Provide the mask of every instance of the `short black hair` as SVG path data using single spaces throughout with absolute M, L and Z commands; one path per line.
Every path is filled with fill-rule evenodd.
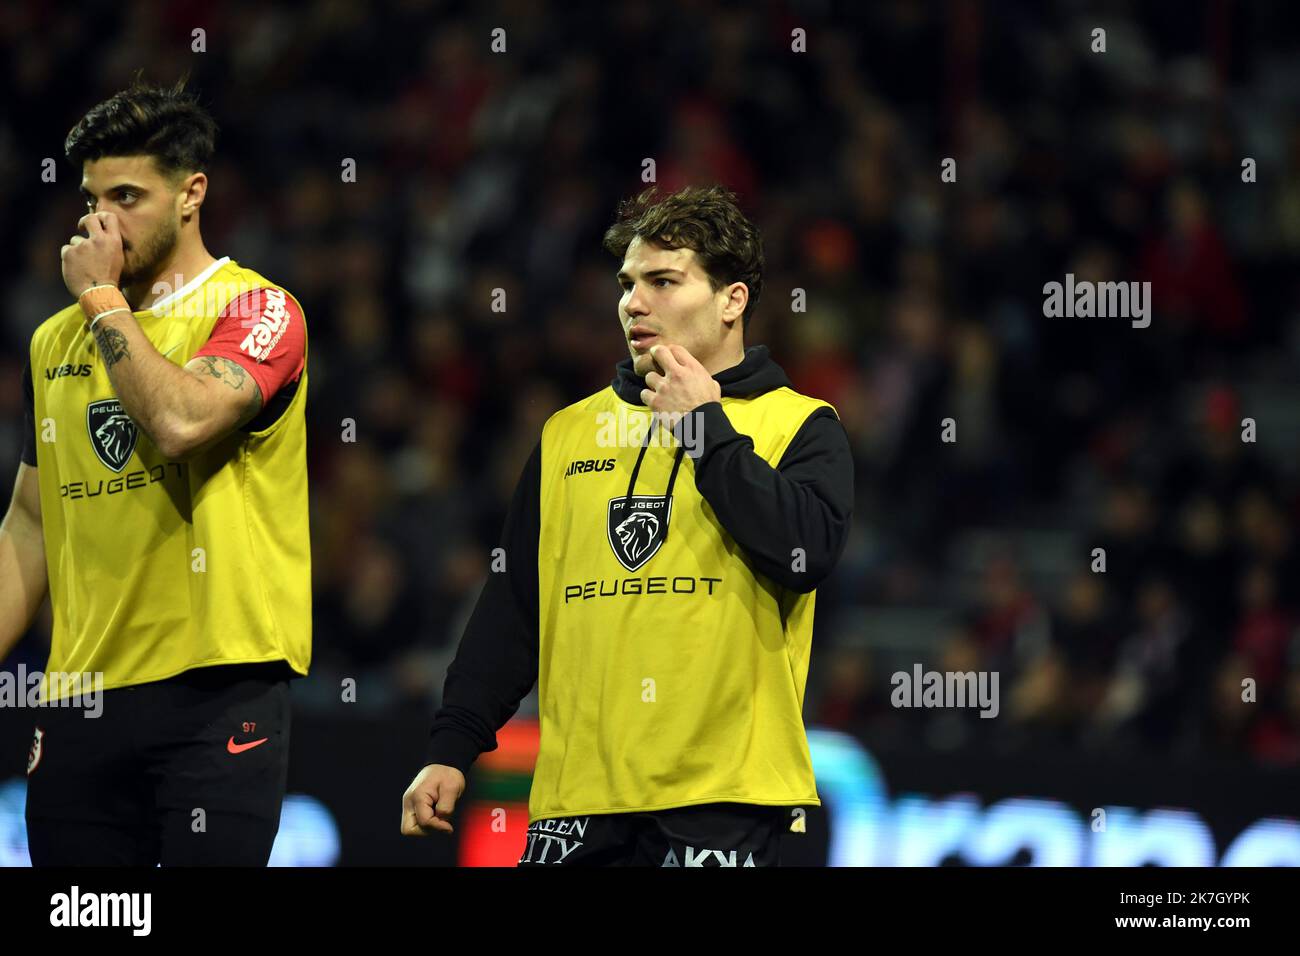
M 655 186 L 651 186 L 633 199 L 626 199 L 619 204 L 615 223 L 605 233 L 602 244 L 605 250 L 622 260 L 634 237 L 667 249 L 688 248 L 695 252 L 714 292 L 733 282 L 743 282 L 750 292 L 743 315 L 742 331 L 746 331 L 759 302 L 763 286 L 764 256 L 760 233 L 741 211 L 735 194 L 719 185 L 686 187 L 659 200 Z
M 68 134 L 65 143 L 66 157 L 76 166 L 108 156 L 150 155 L 164 174 L 169 176 L 207 171 L 215 149 L 218 126 L 193 93 L 185 90 L 186 80 L 182 79 L 170 87 L 152 86 L 137 78 L 133 85 L 91 108 Z

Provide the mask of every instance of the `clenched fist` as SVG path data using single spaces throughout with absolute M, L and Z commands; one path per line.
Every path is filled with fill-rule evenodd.
M 88 287 L 98 284 L 118 284 L 124 262 L 123 244 L 116 216 L 112 212 L 88 213 L 78 221 L 78 227 L 87 230 L 87 236 L 75 235 L 61 248 L 62 274 L 66 286 L 73 297 L 79 297 Z
M 437 832 L 452 833 L 453 829 L 449 819 L 454 811 L 456 802 L 464 792 L 466 781 L 464 775 L 457 768 L 436 764 L 431 764 L 424 767 L 409 786 L 403 797 L 401 833 L 407 836 L 422 836 Z

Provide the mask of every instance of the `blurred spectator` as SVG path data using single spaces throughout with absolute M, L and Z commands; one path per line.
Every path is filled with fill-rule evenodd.
M 1300 128 L 1288 5 L 1226 6 L 1213 20 L 1235 38 L 1230 52 L 1199 32 L 1201 4 L 1172 32 L 1160 16 L 1111 10 L 1112 54 L 1091 56 L 1072 7 L 971 4 L 955 19 L 941 5 L 894 3 L 802 10 L 809 53 L 791 56 L 788 13 L 767 6 L 617 4 L 562 23 L 524 5 L 491 3 L 451 14 L 439 3 L 182 6 L 93 2 L 65 10 L 21 0 L 0 12 L 6 109 L 0 120 L 0 200 L 8 264 L 0 438 L 12 474 L 21 440 L 19 379 L 32 329 L 66 302 L 56 257 L 81 212 L 74 171 L 59 164 L 55 183 L 37 177 L 81 112 L 126 83 L 137 68 L 162 81 L 186 70 L 224 128 L 203 217 L 213 245 L 289 287 L 304 305 L 309 329 L 309 422 L 317 660 L 324 673 L 362 676 L 380 704 L 433 699 L 487 569 L 520 469 L 551 413 L 607 385 L 627 348 L 617 329 L 615 269 L 598 245 L 618 200 L 640 189 L 645 160 L 653 157 L 660 190 L 716 180 L 735 190 L 764 236 L 768 287 L 746 343 L 766 342 L 797 387 L 835 404 L 851 440 L 859 484 L 853 538 L 839 570 L 820 588 L 807 713 L 830 725 L 939 748 L 972 743 L 1180 747 L 1294 763 L 1300 705 L 1294 632 L 1300 613 L 1300 553 L 1291 527 L 1300 510 L 1291 410 L 1300 405 L 1300 348 L 1283 340 L 1300 328 Z M 856 632 L 848 650 L 832 641 L 870 604 L 946 610 L 963 618 L 956 631 L 924 635 L 932 667 L 999 670 L 1006 707 L 1000 720 L 901 713 L 888 705 L 887 653 Z M 1043 285 L 1070 272 L 1083 281 L 1151 281 L 1152 323 L 1043 317 Z M 187 42 L 197 14 L 209 17 L 209 52 L 191 56 Z M 993 528 L 1001 544 L 990 560 L 971 544 Z M 18 652 L 36 661 L 46 615 Z M 484 38 L 506 24 L 509 52 L 497 55 Z M 1245 676 L 1259 682 L 1259 705 L 1240 701 Z M 1258 159 L 1257 181 L 1241 181 L 1242 156 Z M 663 32 L 671 16 L 690 17 L 692 31 Z M 338 175 L 344 158 L 357 160 L 355 183 Z M 1243 418 L 1257 422 L 1256 442 L 1242 442 Z

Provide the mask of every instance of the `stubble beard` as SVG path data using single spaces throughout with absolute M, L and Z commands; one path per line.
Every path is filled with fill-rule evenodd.
M 124 252 L 124 263 L 120 281 L 120 287 L 134 286 L 153 279 L 161 267 L 172 255 L 178 243 L 179 231 L 174 220 L 163 223 L 143 244 L 136 244 L 130 253 Z M 131 261 L 132 252 L 135 262 Z

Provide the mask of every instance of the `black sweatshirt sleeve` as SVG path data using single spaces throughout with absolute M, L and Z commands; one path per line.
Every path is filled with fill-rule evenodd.
M 24 415 L 23 428 L 23 442 L 21 454 L 21 461 L 32 467 L 37 467 L 36 442 L 36 434 L 34 414 L 34 391 L 30 363 L 30 359 L 24 369 L 23 380 Z
M 719 401 L 701 405 L 701 448 L 695 463 L 695 484 L 725 529 L 742 546 L 756 568 L 781 586 L 803 594 L 813 590 L 833 570 L 847 541 L 854 496 L 853 461 L 846 431 L 832 409 L 822 406 L 803 423 L 775 469 L 755 453 L 752 439 L 734 430 Z M 802 570 L 796 570 L 796 548 L 803 548 Z
M 507 513 L 501 543 L 505 556 L 505 570 L 489 573 L 445 679 L 442 704 L 434 718 L 425 753 L 425 765 L 434 763 L 452 766 L 465 773 L 479 754 L 497 749 L 496 733 L 517 711 L 520 701 L 530 692 L 538 678 L 538 545 L 540 526 L 541 445 L 539 441 L 526 464 Z

